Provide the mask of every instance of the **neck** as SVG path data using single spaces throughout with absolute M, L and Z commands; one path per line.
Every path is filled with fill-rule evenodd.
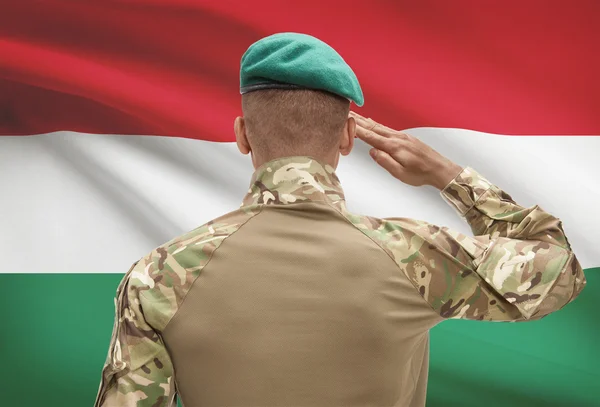
M 310 157 L 316 160 L 321 163 L 329 165 L 335 169 L 337 168 L 339 161 L 339 154 L 336 150 L 336 152 L 327 154 L 315 154 L 303 152 L 292 153 L 276 155 L 272 155 L 268 156 L 251 153 L 252 161 L 254 168 L 256 169 L 260 167 L 266 163 L 276 160 L 284 158 L 293 157 Z

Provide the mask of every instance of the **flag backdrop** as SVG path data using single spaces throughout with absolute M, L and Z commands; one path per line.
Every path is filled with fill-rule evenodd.
M 114 292 L 121 277 L 133 262 L 163 242 L 237 207 L 246 191 L 252 170 L 249 159 L 238 154 L 233 143 L 232 121 L 239 112 L 238 72 L 240 55 L 254 41 L 273 32 L 294 31 L 315 35 L 336 48 L 354 69 L 365 92 L 365 107 L 358 112 L 417 136 L 458 163 L 474 167 L 525 206 L 537 204 L 562 219 L 570 241 L 586 272 L 589 284 L 577 300 L 555 315 L 532 323 L 504 324 L 446 321 L 433 330 L 428 406 L 599 406 L 600 329 L 595 311 L 600 307 L 600 212 L 600 114 L 599 2 L 594 0 L 562 1 L 373 1 L 367 2 L 311 1 L 93 0 L 22 0 L 3 3 L 0 8 L 0 135 L 0 258 L 0 304 L 5 318 L 0 335 L 2 406 L 87 406 L 93 403 L 112 328 Z M 374 165 L 367 154 L 368 148 L 359 142 L 355 151 L 342 161 L 338 170 L 351 210 L 382 217 L 399 216 L 419 218 L 468 232 L 468 228 L 432 189 L 405 186 Z

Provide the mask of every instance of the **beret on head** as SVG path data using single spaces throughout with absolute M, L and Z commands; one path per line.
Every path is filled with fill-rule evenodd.
M 343 97 L 352 101 L 358 106 L 362 106 L 364 102 L 363 94 L 358 79 L 350 67 L 334 49 L 322 41 L 309 35 L 296 33 L 279 33 L 264 38 L 251 45 L 242 57 L 240 73 L 240 94 L 263 89 L 312 89 L 326 91 Z

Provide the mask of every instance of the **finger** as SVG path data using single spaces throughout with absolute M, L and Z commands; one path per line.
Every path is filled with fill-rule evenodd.
M 377 124 L 374 120 L 365 117 L 359 114 L 352 111 L 349 112 L 349 117 L 353 117 L 356 121 L 365 127 L 371 127 L 376 124 Z
M 401 178 L 404 171 L 404 167 L 397 161 L 387 153 L 384 151 L 375 149 L 371 149 L 370 154 L 373 159 L 382 167 L 386 170 L 392 175 L 397 178 Z
M 362 127 L 368 130 L 372 130 L 377 126 L 379 126 L 379 124 L 373 120 L 369 118 L 365 118 L 361 116 L 357 116 L 351 115 L 355 120 L 357 125 L 358 126 Z
M 366 118 L 358 113 L 357 113 L 353 111 L 349 111 L 349 116 L 350 116 L 361 119 L 366 119 Z
M 350 111 L 349 116 L 354 118 L 358 126 L 375 132 L 385 137 L 396 137 L 405 139 L 407 136 L 406 134 L 393 129 L 383 125 L 369 118 L 366 118 L 354 112 Z
M 357 126 L 356 131 L 356 136 L 371 146 L 384 151 L 390 152 L 397 146 L 393 139 L 383 136 L 375 132 L 362 127 Z
M 390 154 L 393 154 L 403 149 L 409 148 L 408 141 L 403 139 L 397 138 L 392 138 L 383 136 L 373 131 L 368 130 L 361 127 L 356 127 L 356 136 L 368 144 L 380 150 L 383 150 Z
M 349 111 L 349 116 L 354 118 L 358 121 L 368 122 L 375 123 L 372 119 L 365 117 L 353 111 Z

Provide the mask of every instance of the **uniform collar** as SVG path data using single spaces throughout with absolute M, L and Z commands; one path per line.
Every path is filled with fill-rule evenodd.
M 336 205 L 343 205 L 344 195 L 340 182 L 332 167 L 309 156 L 292 156 L 279 158 L 265 163 L 256 169 L 251 179 L 250 188 L 243 201 L 242 206 L 257 204 L 286 204 L 307 201 L 325 201 Z

